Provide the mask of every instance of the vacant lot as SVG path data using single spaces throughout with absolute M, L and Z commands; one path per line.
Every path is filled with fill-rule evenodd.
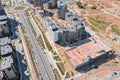
M 105 31 L 107 27 L 109 24 L 107 22 L 103 21 L 98 18 L 95 18 L 91 17 L 90 16 L 89 21 L 92 25 L 92 27 L 94 30 L 101 31 Z
M 111 26 L 112 32 L 116 33 L 114 34 L 120 35 L 120 31 L 116 25 L 112 25 L 114 26 Z

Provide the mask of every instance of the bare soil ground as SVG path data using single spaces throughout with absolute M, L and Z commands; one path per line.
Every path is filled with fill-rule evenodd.
M 64 49 L 59 45 L 56 45 L 57 48 L 59 53 L 59 57 L 60 57 L 63 62 L 64 60 L 64 66 L 66 70 L 67 72 L 68 70 L 68 72 L 72 77 L 71 72 L 75 74 L 78 73 L 71 65 L 68 59 Z

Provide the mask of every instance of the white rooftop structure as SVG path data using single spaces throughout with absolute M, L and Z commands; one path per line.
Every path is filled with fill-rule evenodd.
M 0 15 L 0 21 L 7 20 L 7 16 L 4 14 L 5 15 Z
M 3 72 L 1 70 L 0 72 L 0 80 L 2 80 L 3 76 Z
M 7 21 L 0 21 L 0 25 L 7 24 Z
M 65 1 L 61 0 L 59 0 L 58 2 L 57 0 L 57 5 L 58 7 L 62 6 L 67 5 Z
M 4 45 L 6 46 L 2 46 L 1 49 L 1 55 L 3 56 L 9 54 L 13 52 L 12 47 L 9 45 Z
M 5 57 L 2 59 L 1 66 L 1 70 L 3 70 L 11 67 L 12 62 L 13 64 L 13 60 L 12 56 L 7 56 L 9 57 Z
M 0 38 L 0 46 L 6 45 L 11 43 L 11 39 L 7 37 L 2 37 L 4 38 Z

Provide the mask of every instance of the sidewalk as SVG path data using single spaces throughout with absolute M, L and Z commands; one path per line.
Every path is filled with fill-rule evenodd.
M 31 80 L 39 80 L 35 71 L 35 69 L 32 62 L 31 58 L 29 54 L 30 54 L 26 43 L 24 37 L 23 33 L 22 32 L 21 27 L 19 25 L 18 29 L 20 33 L 20 35 L 22 42 L 25 54 L 26 59 L 29 69 Z

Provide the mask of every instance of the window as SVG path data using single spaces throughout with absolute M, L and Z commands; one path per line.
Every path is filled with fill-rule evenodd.
M 3 25 L 6 26 L 6 24 Z
M 11 71 L 11 68 L 8 68 L 8 71 Z

